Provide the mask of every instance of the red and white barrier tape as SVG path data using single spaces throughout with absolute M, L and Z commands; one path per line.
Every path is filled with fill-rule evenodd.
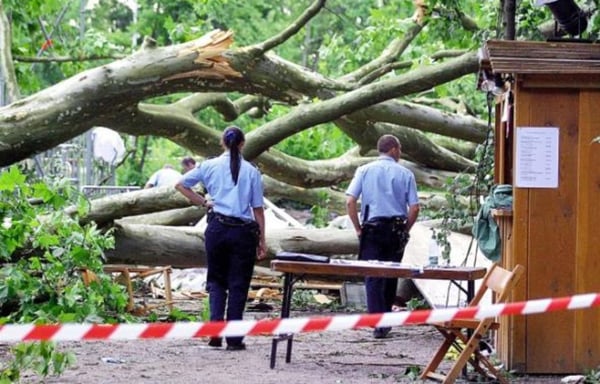
M 548 299 L 544 299 L 476 307 L 438 309 L 407 312 L 393 312 L 381 314 L 363 314 L 305 318 L 294 318 L 259 320 L 247 320 L 224 322 L 196 322 L 125 324 L 56 324 L 52 325 L 8 324 L 0 326 L 0 342 L 42 341 L 121 340 L 146 339 L 186 339 L 202 337 L 264 335 L 272 335 L 293 333 L 330 331 L 372 327 L 411 325 L 442 322 L 457 319 L 481 319 L 506 315 L 525 315 L 563 310 L 571 310 L 600 306 L 600 293 Z

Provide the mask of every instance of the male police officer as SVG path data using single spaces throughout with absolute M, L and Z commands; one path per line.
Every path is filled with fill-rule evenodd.
M 401 262 L 409 236 L 409 232 L 418 217 L 419 205 L 415 178 L 412 172 L 398 163 L 401 152 L 401 144 L 394 135 L 383 135 L 378 141 L 377 146 L 379 154 L 378 159 L 358 168 L 346 192 L 347 198 L 346 204 L 347 212 L 360 240 L 360 248 L 359 259 Z M 365 277 L 368 313 L 381 313 L 391 311 L 396 295 L 398 280 L 394 278 L 385 278 Z M 390 330 L 389 326 L 374 329 L 374 338 L 385 338 Z M 362 227 L 358 216 L 357 201 L 361 196 Z

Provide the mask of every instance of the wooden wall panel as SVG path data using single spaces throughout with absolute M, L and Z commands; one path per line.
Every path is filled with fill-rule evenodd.
M 511 108 L 504 104 L 509 102 L 506 100 L 501 100 L 496 104 L 495 111 L 495 129 L 494 133 L 495 137 L 495 165 L 494 180 L 496 184 L 512 184 L 512 158 L 513 154 L 512 141 L 513 122 L 501 121 L 506 109 L 509 120 L 512 116 Z
M 527 274 L 529 299 L 548 298 L 572 295 L 575 289 L 575 263 L 577 196 L 577 163 L 578 129 L 578 108 L 579 94 L 578 90 L 536 89 L 531 91 L 535 102 L 529 106 L 535 110 L 529 126 L 554 126 L 559 128 L 559 188 L 531 188 L 529 194 L 529 220 L 528 269 Z M 552 313 L 528 316 L 527 321 L 527 372 L 532 373 L 566 373 L 574 371 L 574 313 L 570 311 L 560 311 Z
M 504 316 L 499 323 L 499 328 L 496 341 L 498 358 L 503 362 L 512 367 L 514 365 L 513 358 L 516 352 L 515 345 L 512 340 L 512 336 L 514 332 L 515 322 L 518 322 L 520 317 L 516 316 Z M 515 264 L 513 259 L 512 248 L 512 228 L 513 217 L 512 210 L 508 211 L 502 210 L 494 210 L 493 213 L 500 229 L 502 249 L 502 260 L 501 265 L 505 268 L 512 269 Z M 512 302 L 516 301 L 514 292 L 508 296 L 507 301 Z
M 502 106 L 501 102 L 495 105 L 495 121 L 494 132 L 495 140 L 494 163 L 495 164 L 494 181 L 497 184 L 501 184 L 505 183 L 504 178 L 506 171 L 507 166 L 505 152 L 506 154 L 506 148 L 505 141 L 503 138 L 503 128 L 504 124 L 501 122 Z
M 600 91 L 585 91 L 581 93 L 579 111 L 579 151 L 578 155 L 579 169 L 579 184 L 577 228 L 576 267 L 577 282 L 576 293 L 591 293 L 600 292 L 600 254 L 597 247 L 600 230 L 600 143 L 594 143 L 593 139 L 600 136 L 600 120 L 597 115 L 600 110 Z M 576 348 L 575 352 L 576 372 L 583 372 L 597 367 L 600 363 L 600 308 L 577 311 L 575 315 L 575 338 Z
M 506 262 L 505 268 L 511 268 L 518 264 L 523 265 L 526 269 L 524 276 L 514 289 L 513 298 L 514 302 L 527 300 L 528 284 L 529 286 L 527 257 L 528 253 L 529 219 L 529 189 L 521 188 L 513 188 L 513 213 L 512 246 L 509 258 Z M 527 366 L 527 336 L 526 332 L 527 316 L 518 316 L 512 318 L 506 331 L 510 332 L 508 339 L 508 349 L 511 356 L 506 362 L 509 369 L 519 372 L 526 372 Z M 535 101 L 532 94 L 522 88 L 517 76 L 517 91 L 515 97 L 515 126 L 523 126 L 528 125 L 532 118 L 533 105 Z

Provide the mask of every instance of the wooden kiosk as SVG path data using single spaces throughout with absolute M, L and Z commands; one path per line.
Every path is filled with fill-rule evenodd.
M 488 41 L 482 50 L 485 57 L 481 66 L 494 73 L 512 76 L 512 96 L 505 95 L 496 110 L 496 183 L 513 184 L 513 210 L 495 212 L 503 238 L 502 262 L 508 269 L 519 263 L 526 267 L 525 275 L 514 291 L 512 301 L 539 299 L 600 292 L 600 138 L 600 96 L 600 45 L 581 42 L 550 42 Z M 600 308 L 571 311 L 560 311 L 537 315 L 504 317 L 498 335 L 498 353 L 508 369 L 523 373 L 581 373 L 600 367 Z M 555 158 L 552 151 L 553 139 L 558 146 Z M 556 174 L 557 186 L 551 186 L 552 178 Z

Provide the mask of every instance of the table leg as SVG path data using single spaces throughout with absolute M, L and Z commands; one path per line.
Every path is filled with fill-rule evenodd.
M 467 280 L 467 289 L 464 288 L 463 285 L 455 280 L 450 280 L 450 283 L 454 285 L 462 292 L 466 294 L 467 300 L 467 305 L 470 304 L 471 300 L 474 298 L 475 294 L 475 281 L 473 280 Z M 459 298 L 460 300 L 460 295 Z
M 289 272 L 284 273 L 283 292 L 283 299 L 281 311 L 281 318 L 288 318 L 290 314 L 294 278 L 293 273 Z M 270 368 L 273 369 L 275 365 L 276 361 L 277 346 L 279 341 L 287 340 L 286 357 L 286 363 L 290 363 L 291 358 L 293 335 L 291 334 L 287 334 L 283 335 L 278 335 L 274 336 L 272 343 L 270 364 Z
M 475 294 L 475 281 L 473 280 L 468 280 L 467 283 L 467 305 L 469 305 L 473 299 Z M 462 374 L 464 378 L 468 376 L 468 372 L 467 365 L 469 364 L 465 364 L 462 370 Z M 469 341 L 471 337 L 473 333 L 471 329 L 467 329 L 467 338 Z
M 467 283 L 467 305 L 470 304 L 470 303 L 474 297 L 475 293 L 475 281 L 473 280 L 468 280 Z
M 281 318 L 288 318 L 290 314 L 292 294 L 293 274 L 287 271 L 284 276 L 283 296 L 283 300 L 281 314 Z

